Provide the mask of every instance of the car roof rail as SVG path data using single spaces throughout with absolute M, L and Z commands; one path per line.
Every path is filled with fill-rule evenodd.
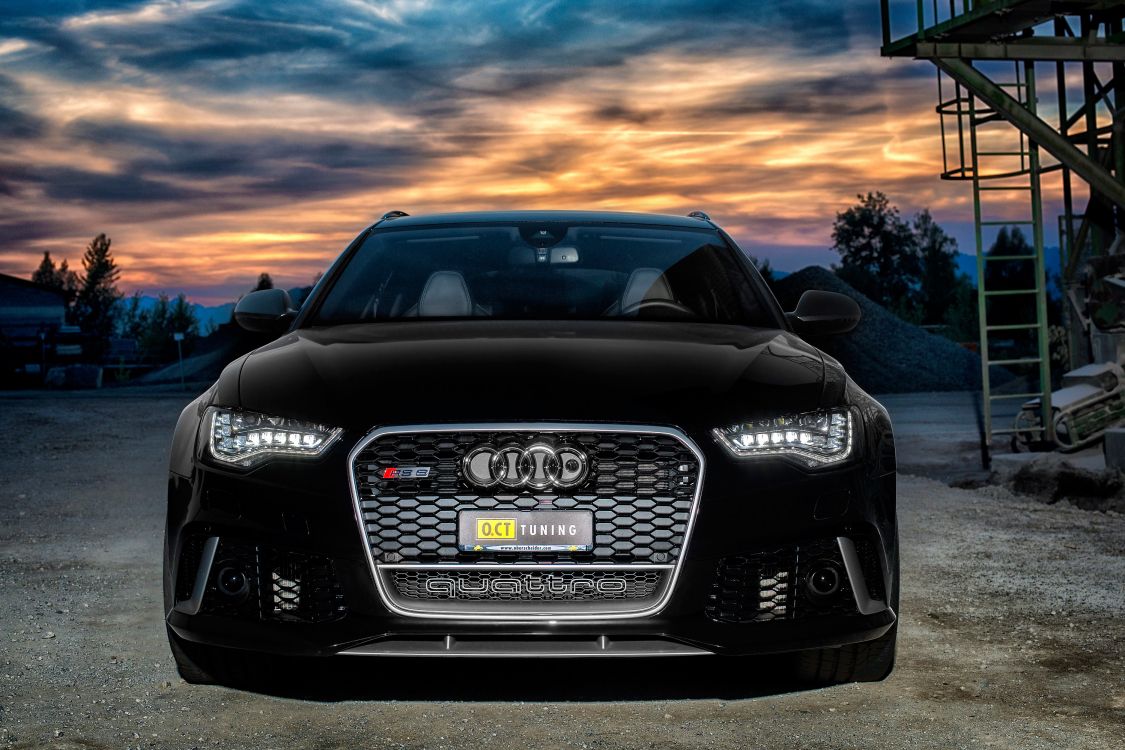
M 711 220 L 710 216 L 703 211 L 699 210 L 688 212 L 687 217 L 698 219 L 704 221 L 710 222 Z
M 380 222 L 385 221 L 389 221 L 398 218 L 410 216 L 407 212 L 396 210 L 385 212 L 380 219 Z

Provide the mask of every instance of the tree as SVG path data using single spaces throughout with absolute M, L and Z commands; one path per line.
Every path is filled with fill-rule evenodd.
M 110 239 L 104 234 L 99 234 L 88 245 L 82 259 L 83 273 L 79 278 L 79 287 L 74 306 L 75 321 L 85 332 L 93 336 L 92 355 L 99 356 L 104 351 L 115 329 L 119 302 L 123 296 L 115 285 L 121 273 L 112 255 Z
M 150 308 L 142 309 L 142 299 L 138 291 L 123 308 L 120 327 L 121 334 L 135 340 L 141 354 L 158 362 L 170 361 L 176 357 L 177 352 L 173 333 L 184 333 L 183 349 L 185 354 L 190 352 L 199 336 L 199 323 L 194 309 L 182 292 L 173 301 L 167 294 L 161 293 Z
M 928 324 L 945 324 L 947 315 L 958 294 L 958 273 L 955 262 L 957 251 L 957 241 L 948 235 L 933 219 L 927 208 L 914 218 L 913 230 L 921 261 L 920 290 L 922 309 L 922 322 Z
M 915 317 L 920 306 L 920 278 L 922 267 L 915 236 L 910 225 L 902 218 L 898 209 L 890 204 L 886 195 L 880 192 L 858 195 L 859 202 L 845 211 L 837 214 L 832 233 L 833 247 L 841 256 L 841 266 L 835 270 L 839 276 L 873 300 L 905 317 Z
M 256 286 L 252 291 L 260 291 L 274 288 L 273 282 L 270 274 L 263 272 L 259 276 Z
M 57 270 L 49 252 L 45 251 L 41 263 L 31 277 L 32 282 L 52 287 L 57 287 Z
M 991 290 L 1030 290 L 1036 287 L 1035 263 L 1030 260 L 991 260 L 985 264 L 985 288 Z M 990 325 L 1016 324 L 1033 322 L 1036 317 L 1034 295 L 1012 295 L 990 298 L 988 304 L 988 321 Z M 1035 251 L 1019 228 L 1002 227 L 986 255 L 1003 257 L 1020 256 L 1029 258 L 1035 256 Z
M 63 260 L 60 266 L 56 267 L 48 252 L 44 252 L 44 256 L 39 266 L 33 274 L 31 280 L 40 284 L 61 290 L 66 293 L 68 305 L 73 301 L 78 291 L 79 283 L 78 275 L 69 269 L 67 260 Z
M 196 339 L 199 334 L 199 322 L 194 309 L 184 294 L 180 293 L 171 304 L 168 315 L 169 328 L 171 333 L 182 333 L 185 337 L 185 346 Z
M 952 299 L 950 305 L 945 314 L 943 334 L 955 342 L 979 342 L 979 314 L 977 290 L 970 282 L 969 278 L 960 273 L 956 278 Z
M 754 265 L 768 286 L 772 287 L 776 280 L 775 275 L 768 258 L 760 261 L 756 256 L 748 254 L 749 259 Z

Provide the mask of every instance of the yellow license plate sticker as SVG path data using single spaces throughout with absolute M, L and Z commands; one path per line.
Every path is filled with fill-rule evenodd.
M 516 521 L 512 518 L 477 518 L 476 523 L 476 535 L 478 539 L 501 540 L 516 540 Z

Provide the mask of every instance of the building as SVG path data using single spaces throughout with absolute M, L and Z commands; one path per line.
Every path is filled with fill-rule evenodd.
M 65 328 L 67 307 L 65 294 L 60 290 L 6 274 L 0 274 L 0 376 L 6 379 L 28 375 L 40 380 L 47 366 L 55 361 L 60 329 Z

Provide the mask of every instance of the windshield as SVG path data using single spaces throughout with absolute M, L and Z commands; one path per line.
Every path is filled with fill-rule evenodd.
M 310 322 L 313 326 L 370 321 L 444 318 L 564 320 L 617 319 L 676 320 L 772 327 L 776 324 L 750 279 L 747 264 L 738 261 L 736 250 L 714 231 L 625 225 L 582 225 L 531 222 L 479 226 L 385 229 L 373 232 L 346 262 Z

